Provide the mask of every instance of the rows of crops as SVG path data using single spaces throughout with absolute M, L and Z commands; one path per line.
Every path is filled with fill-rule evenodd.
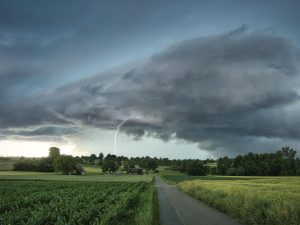
M 64 182 L 42 181 L 0 181 L 0 224 L 28 224 L 32 225 L 37 224 L 41 225 L 45 224 L 49 225 L 54 224 L 69 225 L 82 224 L 99 224 L 103 225 L 110 224 L 134 224 L 133 222 L 136 210 L 139 204 L 140 195 L 148 189 L 151 184 L 143 183 L 108 183 L 86 182 Z
M 244 224 L 255 225 L 300 225 L 300 177 L 257 178 L 253 178 L 249 180 L 241 180 L 246 177 L 235 177 L 235 180 L 226 179 L 228 180 L 199 180 L 183 181 L 178 184 L 179 189 L 199 199 L 220 210 L 231 214 L 241 219 Z

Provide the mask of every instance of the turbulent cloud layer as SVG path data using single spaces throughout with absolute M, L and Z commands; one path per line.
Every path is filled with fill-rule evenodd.
M 20 128 L 20 127 L 37 126 L 36 130 L 24 131 L 18 135 L 32 135 L 46 133 L 58 136 L 74 133 L 86 126 L 99 127 L 106 129 L 115 129 L 116 125 L 127 119 L 123 129 L 128 134 L 140 139 L 144 135 L 152 136 L 166 141 L 172 138 L 199 144 L 199 148 L 209 150 L 220 150 L 232 152 L 254 150 L 250 148 L 265 148 L 269 149 L 280 144 L 298 143 L 300 136 L 299 68 L 300 52 L 290 41 L 281 37 L 262 33 L 248 32 L 243 26 L 241 28 L 224 34 L 187 40 L 173 45 L 148 59 L 133 66 L 123 68 L 100 74 L 94 77 L 64 86 L 29 100 L 20 105 L 13 105 L 0 109 L 0 124 L 4 133 L 8 137 L 11 127 Z M 40 128 L 41 124 L 47 127 Z

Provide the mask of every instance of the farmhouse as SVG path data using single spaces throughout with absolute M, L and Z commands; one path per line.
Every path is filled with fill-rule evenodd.
M 127 173 L 133 175 L 143 175 L 143 170 L 140 168 L 131 168 L 129 169 L 128 169 Z

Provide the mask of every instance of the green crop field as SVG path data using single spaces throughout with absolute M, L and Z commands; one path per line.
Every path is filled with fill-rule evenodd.
M 222 176 L 194 177 L 192 181 L 190 176 L 177 176 L 164 176 L 164 179 L 174 183 L 178 183 L 178 188 L 182 191 L 203 201 L 220 210 L 228 213 L 240 219 L 244 224 L 255 225 L 300 225 L 300 177 L 236 177 Z
M 149 182 L 153 179 L 153 175 L 101 175 L 99 172 L 98 174 L 92 173 L 88 173 L 84 175 L 65 175 L 54 173 L 31 172 L 11 171 L 0 171 L 0 180 L 41 180 L 64 181 L 87 181 L 110 182 L 141 182 L 139 181 Z
M 153 215 L 155 207 L 154 188 L 152 184 L 143 182 L 133 183 L 110 183 L 88 182 L 68 182 L 46 181 L 16 181 L 2 180 L 0 183 L 0 224 L 9 224 L 13 225 L 22 224 L 65 224 L 99 224 L 103 225 L 108 224 L 155 224 Z

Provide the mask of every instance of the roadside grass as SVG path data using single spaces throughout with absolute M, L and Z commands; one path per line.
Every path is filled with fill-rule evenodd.
M 300 225 L 300 177 L 224 177 L 223 181 L 220 177 L 208 177 L 205 179 L 201 177 L 196 180 L 184 181 L 178 184 L 178 188 L 182 191 L 201 200 L 222 211 L 230 214 L 240 219 L 244 224 L 251 225 Z M 175 179 L 176 183 L 179 179 Z
M 154 177 L 153 180 L 150 185 L 148 185 L 146 190 L 140 195 L 139 207 L 138 207 L 134 221 L 135 221 L 135 224 L 144 225 L 158 225 L 160 224 L 159 215 L 159 207 L 157 193 L 156 189 L 154 185 Z
M 82 175 L 64 175 L 56 173 L 29 172 L 11 171 L 0 171 L 0 180 L 41 180 L 64 181 L 86 181 L 109 182 L 151 182 L 153 178 L 153 175 L 113 175 L 115 174 L 104 175 L 92 173 L 87 172 L 86 174 Z

